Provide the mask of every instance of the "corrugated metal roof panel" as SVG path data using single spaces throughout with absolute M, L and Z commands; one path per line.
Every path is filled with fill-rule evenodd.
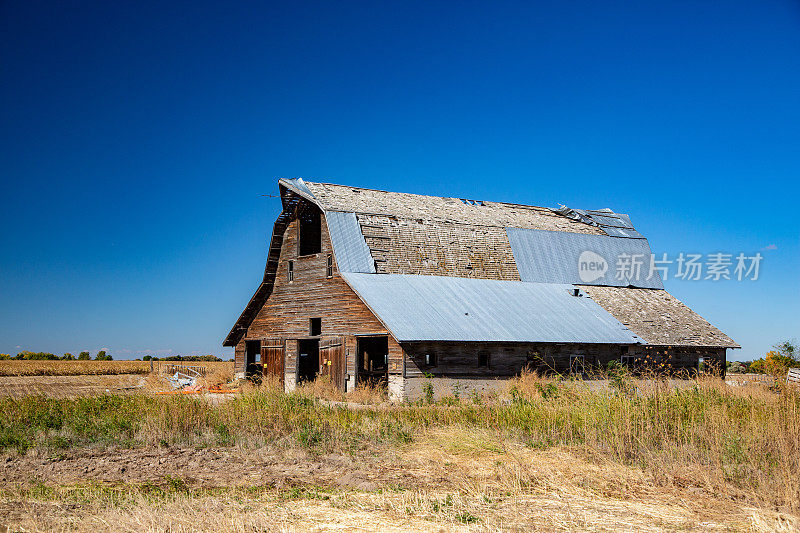
M 631 223 L 614 214 L 599 214 L 596 212 L 587 212 L 591 219 L 598 223 L 599 225 L 604 226 L 619 227 L 623 228 L 634 229 Z
M 335 254 L 337 265 L 340 272 L 350 272 L 375 273 L 375 264 L 365 240 L 355 214 L 350 212 L 326 211 L 325 215 Z
M 651 252 L 647 239 L 631 239 L 553 231 L 506 228 L 520 278 L 526 282 L 583 284 L 664 289 L 659 272 L 655 271 L 651 275 Z
M 623 228 L 619 227 L 607 226 L 602 226 L 603 231 L 609 235 L 615 237 L 622 237 L 629 238 L 644 239 L 643 235 L 634 229 Z
M 315 195 L 312 192 L 308 187 L 302 178 L 281 178 L 279 182 L 293 189 L 297 192 L 301 193 L 301 195 L 307 197 L 307 199 L 316 201 Z
M 417 275 L 380 275 L 353 273 L 341 273 L 348 283 L 400 342 L 429 340 L 446 341 L 525 342 L 558 342 L 633 344 L 644 342 L 588 297 L 572 295 L 573 287 L 568 285 Z

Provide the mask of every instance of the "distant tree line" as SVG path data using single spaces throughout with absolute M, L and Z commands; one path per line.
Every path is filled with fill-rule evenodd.
M 60 356 L 47 352 L 41 352 L 23 351 L 14 356 L 7 354 L 0 354 L 0 360 L 34 360 L 53 361 L 58 360 L 71 361 L 75 360 L 80 361 L 112 361 L 113 357 L 104 350 L 100 350 L 93 359 L 89 351 L 82 351 L 76 357 L 71 353 L 66 353 Z M 220 362 L 225 360 L 213 355 L 189 356 L 174 355 L 160 358 L 149 355 L 146 355 L 140 359 L 135 360 L 152 361 L 176 361 L 199 362 Z
M 179 355 L 162 357 L 163 358 L 155 357 L 150 355 L 146 355 L 141 359 L 144 361 L 176 361 L 199 362 L 220 362 L 224 360 L 213 355 L 191 356 L 183 356 Z
M 70 353 L 66 353 L 60 356 L 47 352 L 41 352 L 23 351 L 13 356 L 6 354 L 0 354 L 0 360 L 65 360 L 70 361 L 74 360 L 85 361 L 93 360 L 89 351 L 80 352 L 77 357 Z M 96 355 L 94 360 L 99 361 L 109 361 L 113 360 L 112 356 L 102 349 Z
M 785 376 L 790 368 L 800 368 L 800 348 L 796 340 L 788 340 L 774 345 L 773 350 L 768 351 L 765 357 L 752 361 L 729 361 L 727 364 L 727 371 L 733 373 L 750 373 L 769 374 L 777 376 Z

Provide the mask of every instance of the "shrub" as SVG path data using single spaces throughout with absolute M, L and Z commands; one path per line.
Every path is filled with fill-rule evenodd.
M 774 345 L 775 349 L 768 352 L 764 358 L 754 361 L 749 365 L 750 371 L 757 373 L 770 374 L 779 377 L 785 376 L 790 368 L 796 367 L 800 367 L 800 360 L 796 357 L 800 356 L 800 349 L 798 349 L 797 342 L 793 340 L 788 340 Z

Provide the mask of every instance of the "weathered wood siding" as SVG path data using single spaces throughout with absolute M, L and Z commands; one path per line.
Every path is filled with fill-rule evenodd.
M 346 353 L 346 374 L 355 374 L 356 335 L 387 335 L 389 339 L 389 373 L 402 373 L 403 351 L 383 326 L 340 276 L 334 256 L 334 272 L 332 277 L 326 277 L 327 257 L 333 250 L 324 215 L 322 219 L 322 248 L 320 253 L 306 256 L 298 256 L 298 224 L 296 219 L 289 223 L 284 235 L 273 292 L 260 310 L 235 350 L 237 372 L 244 368 L 244 341 L 279 337 L 287 339 L 285 367 L 287 374 L 296 371 L 297 343 L 293 339 L 309 337 L 309 318 L 321 318 L 321 337 L 344 336 Z M 288 264 L 290 260 L 294 261 L 294 281 L 288 282 Z
M 526 368 L 546 373 L 551 372 L 566 373 L 570 371 L 570 356 L 582 356 L 584 369 L 588 371 L 594 368 L 606 368 L 610 360 L 621 361 L 622 356 L 632 356 L 630 362 L 638 368 L 654 370 L 670 373 L 695 370 L 701 357 L 724 369 L 725 365 L 725 348 L 683 348 L 651 346 L 630 346 L 599 344 L 494 343 L 420 342 L 402 344 L 407 355 L 405 376 L 409 378 L 420 377 L 427 373 L 436 376 L 461 377 L 467 378 L 508 377 L 516 375 Z M 425 354 L 435 357 L 436 366 L 425 365 Z M 479 366 L 479 358 L 483 354 L 488 358 L 488 366 Z
M 245 341 L 243 337 L 235 346 L 234 353 L 234 372 L 239 373 L 245 371 L 244 365 L 245 359 Z

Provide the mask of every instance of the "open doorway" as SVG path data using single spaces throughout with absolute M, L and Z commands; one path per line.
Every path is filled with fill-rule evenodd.
M 319 369 L 319 339 L 299 339 L 298 344 L 298 383 L 313 381 L 317 376 Z
M 261 356 L 261 341 L 257 340 L 249 340 L 245 342 L 245 367 L 244 367 L 246 376 L 259 379 L 262 373 Z
M 357 375 L 359 384 L 368 384 L 372 386 L 387 386 L 388 378 L 388 336 L 379 336 L 377 337 L 359 337 L 357 340 L 357 359 L 358 371 Z

